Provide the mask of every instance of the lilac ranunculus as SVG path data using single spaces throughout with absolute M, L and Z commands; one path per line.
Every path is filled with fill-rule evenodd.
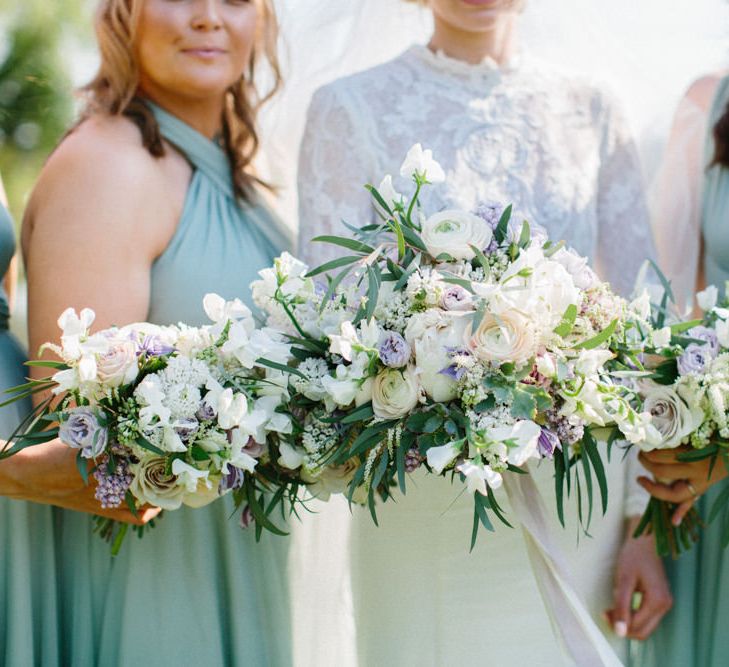
M 410 346 L 400 334 L 396 332 L 385 332 L 380 340 L 379 347 L 379 358 L 385 366 L 392 368 L 401 368 L 407 364 L 411 356 L 411 350 Z
M 697 339 L 703 341 L 703 345 L 698 344 L 706 350 L 711 359 L 715 358 L 718 354 L 720 348 L 717 336 L 714 330 L 703 326 L 698 326 L 688 330 L 686 335 L 691 338 Z
M 557 435 L 548 429 L 542 427 L 538 440 L 538 447 L 539 453 L 543 456 L 551 459 L 557 449 L 561 449 L 561 443 Z
M 678 373 L 683 376 L 698 373 L 702 373 L 712 358 L 708 345 L 693 343 L 687 346 L 682 354 L 677 360 Z
M 59 430 L 59 436 L 62 442 L 72 448 L 81 450 L 83 458 L 92 459 L 98 457 L 103 453 L 107 445 L 108 435 L 107 429 L 100 424 L 95 411 L 87 407 L 78 407 L 69 411 L 66 418 L 61 424 Z
M 471 294 L 463 287 L 459 285 L 449 285 L 443 292 L 441 299 L 441 305 L 444 310 L 451 311 L 468 311 L 473 309 L 473 299 Z
M 477 216 L 483 219 L 489 226 L 492 230 L 495 230 L 505 209 L 503 205 L 497 202 L 491 201 L 485 201 L 478 205 L 473 212 Z M 488 247 L 481 249 L 485 252 L 494 252 L 498 247 L 498 242 L 493 237 Z

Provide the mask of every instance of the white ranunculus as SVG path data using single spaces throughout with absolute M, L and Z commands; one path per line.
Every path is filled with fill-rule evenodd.
M 142 504 L 149 504 L 167 510 L 174 510 L 179 508 L 182 504 L 186 490 L 185 486 L 178 481 L 177 476 L 167 470 L 167 462 L 164 457 L 150 456 L 129 467 L 134 476 L 130 486 L 130 490 L 134 497 Z
M 429 466 L 433 469 L 436 474 L 441 474 L 445 468 L 449 466 L 458 457 L 461 452 L 461 447 L 454 445 L 454 443 L 450 443 L 445 445 L 431 448 L 427 450 L 427 461 Z
M 432 150 L 428 149 L 424 150 L 421 144 L 417 143 L 408 152 L 400 170 L 400 175 L 404 177 L 409 178 L 416 174 L 423 176 L 431 183 L 435 184 L 445 180 L 445 174 L 441 166 L 433 157 Z
M 462 347 L 465 332 L 471 318 L 469 313 L 448 312 L 443 314 L 436 325 L 424 330 L 418 338 L 414 339 L 412 346 L 415 354 L 417 372 L 421 387 L 432 400 L 438 402 L 445 402 L 456 398 L 457 382 L 451 377 L 441 372 L 450 365 L 450 349 Z
M 531 458 L 540 458 L 538 446 L 539 437 L 541 433 L 541 427 L 533 421 L 527 420 L 521 420 L 512 425 L 490 429 L 489 436 L 501 442 L 512 441 L 517 446 L 509 447 L 507 456 L 509 464 L 519 467 L 523 465 Z
M 498 489 L 502 485 L 503 479 L 501 474 L 494 471 L 487 465 L 476 465 L 470 461 L 465 461 L 457 466 L 456 470 L 461 473 L 466 477 L 468 492 L 473 493 L 477 492 L 484 496 L 488 495 L 487 486 L 493 489 Z
M 457 210 L 446 210 L 429 217 L 424 223 L 422 228 L 421 237 L 430 255 L 435 258 L 441 254 L 445 253 L 457 260 L 471 260 L 475 255 L 471 245 L 483 251 L 492 240 L 492 230 L 485 220 L 468 212 Z
M 651 449 L 668 449 L 677 447 L 685 441 L 689 435 L 699 427 L 704 420 L 703 410 L 693 401 L 689 391 L 683 391 L 681 386 L 676 387 L 650 383 L 644 390 L 644 409 L 651 414 L 653 424 L 662 436 L 662 442 L 654 447 L 647 446 Z
M 411 366 L 403 369 L 386 369 L 382 371 L 374 379 L 372 390 L 372 402 L 374 414 L 378 417 L 385 419 L 397 419 L 405 416 L 417 406 L 420 393 L 420 388 L 415 372 Z
M 476 332 L 472 331 L 472 322 L 469 323 L 464 332 L 464 340 L 466 345 L 479 360 L 499 364 L 510 362 L 520 366 L 536 355 L 539 342 L 539 331 L 531 319 L 519 311 L 515 310 L 507 310 L 497 315 L 486 312 Z
M 575 286 L 581 289 L 589 289 L 598 285 L 600 281 L 594 271 L 590 268 L 587 258 L 580 255 L 571 249 L 561 248 L 550 258 L 563 266 L 572 277 Z
M 718 298 L 718 288 L 714 285 L 710 285 L 696 295 L 697 303 L 702 310 L 702 311 L 707 312 L 711 310 L 716 306 Z

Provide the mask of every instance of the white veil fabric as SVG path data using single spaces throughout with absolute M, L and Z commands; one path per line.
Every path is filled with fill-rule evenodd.
M 676 106 L 691 81 L 727 60 L 729 6 L 724 0 L 695 0 L 691 3 L 667 3 L 663 0 L 529 0 L 520 23 L 520 46 L 532 56 L 607 85 L 623 104 L 640 147 L 647 183 L 654 181 Z M 282 52 L 285 84 L 282 93 L 261 115 L 262 160 L 257 164 L 262 176 L 279 188 L 278 211 L 292 228 L 296 227 L 297 198 L 296 191 L 298 145 L 302 136 L 309 99 L 317 88 L 337 78 L 389 60 L 415 42 L 426 43 L 433 27 L 429 11 L 416 5 L 395 0 L 276 0 L 282 31 Z M 316 522 L 325 517 L 303 517 L 314 529 L 293 527 L 292 572 L 295 665 L 320 665 L 356 665 L 355 628 L 349 587 L 347 518 L 348 508 L 334 505 L 338 520 Z M 654 189 L 666 188 L 665 168 Z

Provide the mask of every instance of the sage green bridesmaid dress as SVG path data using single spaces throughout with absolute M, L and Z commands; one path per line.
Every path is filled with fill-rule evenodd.
M 64 665 L 214 667 L 226 665 L 275 666 L 291 664 L 289 607 L 286 568 L 288 539 L 265 534 L 257 544 L 253 530 L 241 530 L 229 496 L 200 510 L 186 508 L 165 514 L 141 541 L 130 533 L 118 556 L 111 558 L 109 545 L 92 533 L 91 518 L 79 513 L 60 511 L 60 589 Z M 183 322 L 196 326 L 207 322 L 201 303 L 205 293 L 216 292 L 226 298 L 239 297 L 250 304 L 248 285 L 288 244 L 280 224 L 261 202 L 239 203 L 234 194 L 229 163 L 223 149 L 159 107 L 152 106 L 163 136 L 186 157 L 194 169 L 181 218 L 170 244 L 152 266 L 149 321 L 160 324 Z
M 645 645 L 636 647 L 637 658 L 631 663 L 643 667 L 726 667 L 729 663 L 729 552 L 722 548 L 721 537 L 724 521 L 721 514 L 704 529 L 698 542 L 691 551 L 682 555 L 677 560 L 667 559 L 665 563 L 675 604 Z M 729 280 L 729 169 L 715 165 L 705 172 L 702 190 L 701 226 L 704 244 L 704 269 L 707 284 L 715 284 L 724 293 L 725 280 Z M 729 76 L 720 82 L 715 95 L 708 120 L 704 163 L 709 164 L 714 153 L 712 129 L 729 102 Z M 704 519 L 708 518 L 714 500 L 729 481 L 725 480 L 711 488 L 698 502 L 698 508 Z
M 53 516 L 51 507 L 0 498 L 0 664 L 6 667 L 25 667 L 29 665 L 50 666 L 59 664 L 58 645 L 55 551 L 53 539 Z M 0 284 L 0 392 L 25 382 L 24 352 L 15 338 L 8 330 L 9 310 L 7 296 Z M 15 250 L 13 225 L 7 210 L 0 204 L 0 281 L 6 273 Z M 25 400 L 0 408 L 0 440 L 10 437 L 32 406 Z M 0 403 L 8 398 L 0 393 Z

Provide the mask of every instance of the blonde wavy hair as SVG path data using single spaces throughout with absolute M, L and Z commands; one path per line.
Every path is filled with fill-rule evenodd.
M 138 26 L 144 0 L 101 0 L 95 17 L 95 30 L 100 56 L 99 70 L 92 81 L 80 90 L 87 101 L 81 119 L 95 113 L 128 116 L 140 128 L 144 145 L 152 155 L 160 156 L 165 153 L 158 125 L 149 107 L 137 96 L 139 75 L 134 48 Z M 231 165 L 236 194 L 248 200 L 256 183 L 266 185 L 251 172 L 251 164 L 259 148 L 256 119 L 259 108 L 274 95 L 281 85 L 281 73 L 277 52 L 278 24 L 271 0 L 258 0 L 259 26 L 251 60 L 241 79 L 231 86 L 226 93 L 226 103 L 223 121 L 223 142 Z M 264 94 L 260 94 L 255 79 L 260 61 L 266 61 L 272 83 Z

